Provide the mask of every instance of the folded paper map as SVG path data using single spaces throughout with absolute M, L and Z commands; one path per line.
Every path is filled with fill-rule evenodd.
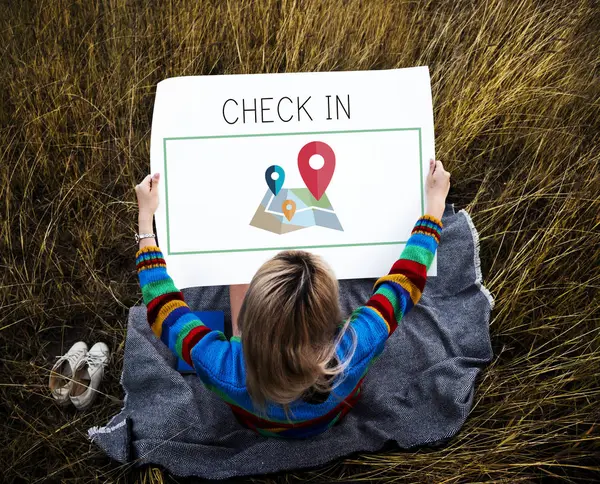
M 294 188 L 290 189 L 282 189 L 276 196 L 268 189 L 249 225 L 278 234 L 291 232 L 313 226 L 319 226 L 335 230 L 343 231 L 342 226 L 326 194 L 317 200 L 313 197 L 308 188 Z M 292 200 L 295 204 L 295 210 L 290 221 L 284 214 L 282 206 L 286 200 Z

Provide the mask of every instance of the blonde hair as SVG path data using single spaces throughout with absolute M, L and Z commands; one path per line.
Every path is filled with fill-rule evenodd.
M 339 382 L 331 383 L 347 366 L 356 346 L 356 338 L 353 332 L 353 344 L 348 356 L 341 362 L 336 353 L 336 348 L 349 326 L 349 319 L 342 325 L 338 297 L 338 283 L 329 266 L 318 256 L 302 251 L 284 251 L 262 265 L 253 278 L 241 307 L 238 322 L 242 334 L 241 339 L 246 369 L 246 386 L 255 406 L 260 409 L 268 402 L 282 405 L 287 409 L 289 404 L 310 392 L 330 392 Z M 336 336 L 336 330 L 341 324 L 341 329 Z

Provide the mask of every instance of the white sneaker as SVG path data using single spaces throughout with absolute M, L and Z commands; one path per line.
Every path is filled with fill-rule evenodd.
M 100 342 L 93 345 L 82 360 L 75 369 L 74 382 L 69 395 L 71 402 L 80 410 L 85 410 L 92 404 L 98 392 L 98 388 L 104 376 L 104 367 L 108 364 L 109 358 L 109 349 L 106 344 Z
M 60 356 L 51 371 L 49 379 L 49 385 L 52 395 L 61 406 L 69 403 L 69 397 L 73 384 L 73 378 L 76 368 L 84 359 L 87 353 L 88 348 L 85 342 L 80 341 L 74 344 L 65 355 Z

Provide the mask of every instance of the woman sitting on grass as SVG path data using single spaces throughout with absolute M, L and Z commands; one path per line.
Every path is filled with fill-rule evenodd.
M 205 386 L 214 392 L 228 404 L 241 424 L 263 435 L 296 438 L 313 436 L 326 430 L 337 422 L 352 408 L 360 393 L 361 384 L 369 367 L 380 354 L 388 337 L 393 333 L 401 319 L 419 300 L 425 285 L 427 271 L 433 259 L 442 231 L 441 220 L 450 183 L 450 175 L 439 161 L 431 160 L 426 184 L 427 214 L 418 219 L 399 259 L 393 265 L 389 274 L 376 281 L 373 295 L 365 305 L 356 309 L 346 321 L 342 321 L 338 297 L 338 283 L 332 271 L 320 257 L 303 251 L 284 251 L 263 264 L 250 282 L 237 317 L 241 337 L 226 338 L 222 332 L 210 330 L 192 313 L 167 272 L 164 258 L 153 237 L 141 239 L 136 258 L 138 274 L 149 323 L 155 335 L 177 355 L 193 367 Z M 147 177 L 135 187 L 139 208 L 139 233 L 151 233 L 153 214 L 157 210 L 159 174 Z M 232 306 L 232 315 L 239 309 Z

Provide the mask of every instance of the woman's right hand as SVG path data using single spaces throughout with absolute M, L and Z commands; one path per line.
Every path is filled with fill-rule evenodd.
M 441 161 L 431 159 L 429 172 L 426 181 L 426 214 L 431 215 L 441 220 L 445 207 L 446 199 L 450 186 L 450 173 L 445 170 Z

